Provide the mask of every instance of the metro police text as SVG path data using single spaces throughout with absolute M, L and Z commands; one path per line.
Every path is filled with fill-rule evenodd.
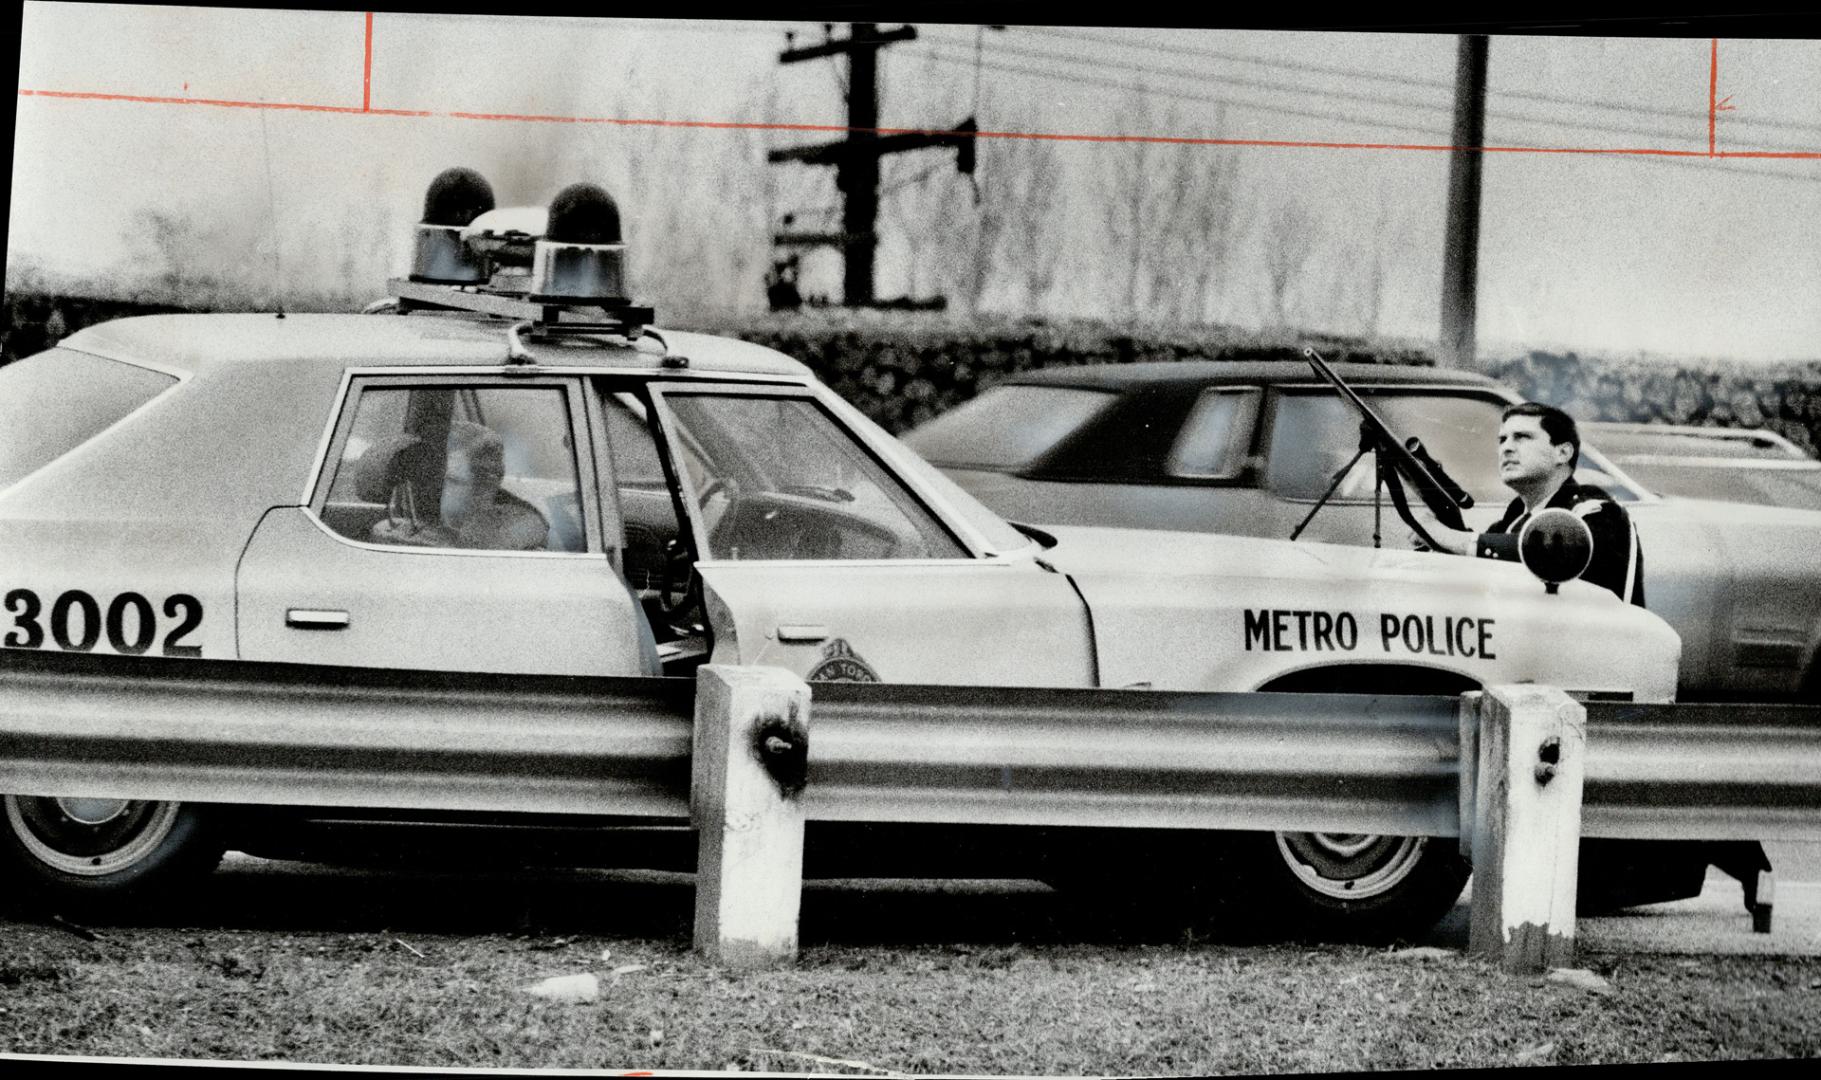
M 1376 633 L 1366 635 L 1367 651 L 1374 637 L 1379 642 L 1379 652 L 1487 659 L 1497 659 L 1493 646 L 1494 619 L 1410 614 L 1382 613 L 1377 616 Z M 1245 647 L 1247 651 L 1298 652 L 1356 652 L 1361 644 L 1360 620 L 1351 613 L 1316 610 L 1247 609 L 1244 613 Z

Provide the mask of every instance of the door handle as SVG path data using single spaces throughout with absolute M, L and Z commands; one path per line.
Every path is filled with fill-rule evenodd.
M 285 617 L 286 627 L 309 630 L 340 630 L 348 628 L 350 621 L 349 612 L 338 610 L 312 609 L 287 609 Z
M 776 628 L 778 640 L 782 643 L 813 643 L 825 640 L 830 635 L 827 627 L 821 625 L 803 624 L 779 624 Z

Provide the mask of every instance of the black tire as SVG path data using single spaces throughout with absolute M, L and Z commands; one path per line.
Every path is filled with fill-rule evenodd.
M 1219 918 L 1229 932 L 1359 942 L 1381 942 L 1417 939 L 1433 927 L 1456 903 L 1470 875 L 1470 864 L 1461 857 L 1456 839 L 1309 833 L 1234 833 L 1229 867 L 1241 880 L 1223 894 L 1226 902 Z
M 176 883 L 208 874 L 217 866 L 225 850 L 205 812 L 190 804 L 109 799 L 61 798 L 0 795 L 0 874 L 8 882 L 5 903 L 19 908 L 82 912 L 89 915 L 122 913 L 157 897 Z

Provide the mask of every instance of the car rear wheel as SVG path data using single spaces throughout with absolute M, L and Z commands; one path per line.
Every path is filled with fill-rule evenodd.
M 183 803 L 84 797 L 46 797 L 7 795 L 0 798 L 0 864 L 13 888 L 8 889 L 10 903 L 98 911 L 129 897 L 140 898 L 162 886 L 212 871 L 225 849 L 213 839 L 206 816 L 194 806 Z

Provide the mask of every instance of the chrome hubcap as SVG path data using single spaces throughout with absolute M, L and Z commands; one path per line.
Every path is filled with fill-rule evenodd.
M 1427 844 L 1427 838 L 1330 833 L 1276 833 L 1280 856 L 1302 884 L 1319 894 L 1335 899 L 1358 900 L 1385 894 L 1400 885 L 1416 868 Z
M 100 877 L 130 869 L 154 853 L 176 826 L 180 803 L 77 797 L 54 798 L 5 795 L 4 808 L 7 826 L 29 854 L 48 867 L 75 876 Z
M 82 825 L 99 826 L 124 814 L 131 804 L 127 800 L 86 798 L 59 798 L 55 800 L 59 810 L 72 821 Z

